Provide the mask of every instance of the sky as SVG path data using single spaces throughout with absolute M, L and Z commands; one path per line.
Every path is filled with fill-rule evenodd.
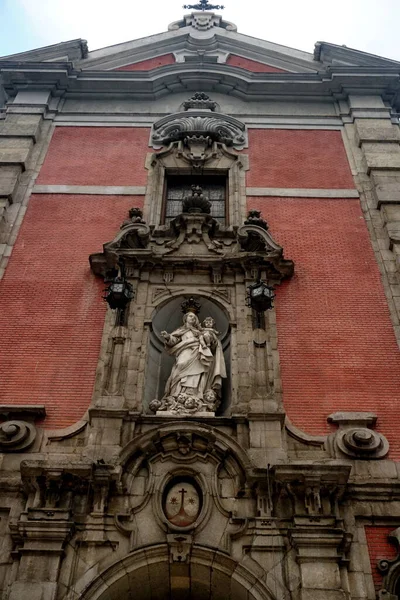
M 245 34 L 313 53 L 315 41 L 324 41 L 346 46 L 400 61 L 400 0 L 302 0 L 218 0 L 224 2 L 226 8 L 222 13 L 225 19 L 236 24 L 239 32 Z M 78 38 L 86 39 L 91 50 L 166 31 L 169 23 L 181 19 L 182 15 L 191 11 L 183 10 L 180 0 L 87 0 L 0 0 L 0 56 L 11 54 Z

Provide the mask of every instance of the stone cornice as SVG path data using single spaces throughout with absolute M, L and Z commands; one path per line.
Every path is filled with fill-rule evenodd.
M 110 94 L 121 97 L 126 94 L 135 99 L 151 100 L 173 92 L 192 90 L 213 91 L 230 94 L 248 100 L 264 100 L 266 96 L 281 99 L 295 95 L 314 97 L 322 97 L 333 96 L 338 99 L 346 98 L 349 93 L 381 95 L 396 108 L 400 108 L 400 68 L 391 66 L 385 67 L 330 67 L 318 73 L 250 73 L 238 68 L 222 64 L 207 64 L 199 65 L 187 63 L 168 65 L 149 72 L 81 71 L 74 69 L 72 63 L 22 63 L 15 61 L 0 61 L 0 69 L 4 87 L 10 96 L 21 90 L 44 88 L 51 89 L 56 95 L 63 91 L 73 94 Z

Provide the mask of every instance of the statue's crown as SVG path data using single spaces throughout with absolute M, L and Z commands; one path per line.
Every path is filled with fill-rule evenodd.
M 200 305 L 198 301 L 192 296 L 187 299 L 181 304 L 182 312 L 186 314 L 186 313 L 191 312 L 197 315 L 199 313 L 200 309 Z

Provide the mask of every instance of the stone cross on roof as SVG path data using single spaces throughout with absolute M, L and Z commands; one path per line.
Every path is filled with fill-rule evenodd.
M 215 5 L 209 4 L 208 0 L 200 0 L 200 2 L 196 4 L 190 5 L 184 5 L 183 8 L 186 9 L 191 9 L 204 11 L 209 10 L 217 10 L 224 9 L 224 5 Z

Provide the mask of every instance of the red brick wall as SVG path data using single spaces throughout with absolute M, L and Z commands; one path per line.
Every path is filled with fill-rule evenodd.
M 354 183 L 343 144 L 340 131 L 330 130 L 297 130 L 249 129 L 249 147 L 246 151 L 250 158 L 250 170 L 247 174 L 247 186 L 255 187 L 322 188 L 355 188 Z
M 0 283 L 0 404 L 45 404 L 47 412 L 46 427 L 65 427 L 80 419 L 90 403 L 98 359 L 106 306 L 102 299 L 104 282 L 89 270 L 88 254 L 101 251 L 103 243 L 112 240 L 131 206 L 142 206 L 143 197 L 64 195 L 34 195 L 32 197 L 4 278 Z
M 149 128 L 99 127 L 57 127 L 54 132 L 46 158 L 37 180 L 37 184 L 96 185 L 145 185 L 147 180 L 147 172 L 144 167 L 146 154 L 149 150 Z
M 163 66 L 173 64 L 175 63 L 175 59 L 174 54 L 170 53 L 168 54 L 149 59 L 123 66 L 112 70 L 119 71 L 147 71 Z
M 331 199 L 271 198 L 248 197 L 248 208 L 259 208 L 268 222 L 274 238 L 284 247 L 285 256 L 295 261 L 295 276 L 277 289 L 276 308 L 284 404 L 289 417 L 296 426 L 311 434 L 320 434 L 327 431 L 327 416 L 336 411 L 371 411 L 377 413 L 379 429 L 389 438 L 392 458 L 400 458 L 400 440 L 398 433 L 400 425 L 400 357 L 377 265 L 359 202 L 354 199 Z
M 287 72 L 287 71 L 273 66 L 256 61 L 239 56 L 231 54 L 227 59 L 226 64 L 244 69 L 253 72 L 277 72 Z
M 366 526 L 365 529 L 371 565 L 372 575 L 376 589 L 381 588 L 383 576 L 377 571 L 377 564 L 380 559 L 396 559 L 397 553 L 395 546 L 388 541 L 388 535 L 396 528 L 396 524 L 389 527 L 375 526 Z

